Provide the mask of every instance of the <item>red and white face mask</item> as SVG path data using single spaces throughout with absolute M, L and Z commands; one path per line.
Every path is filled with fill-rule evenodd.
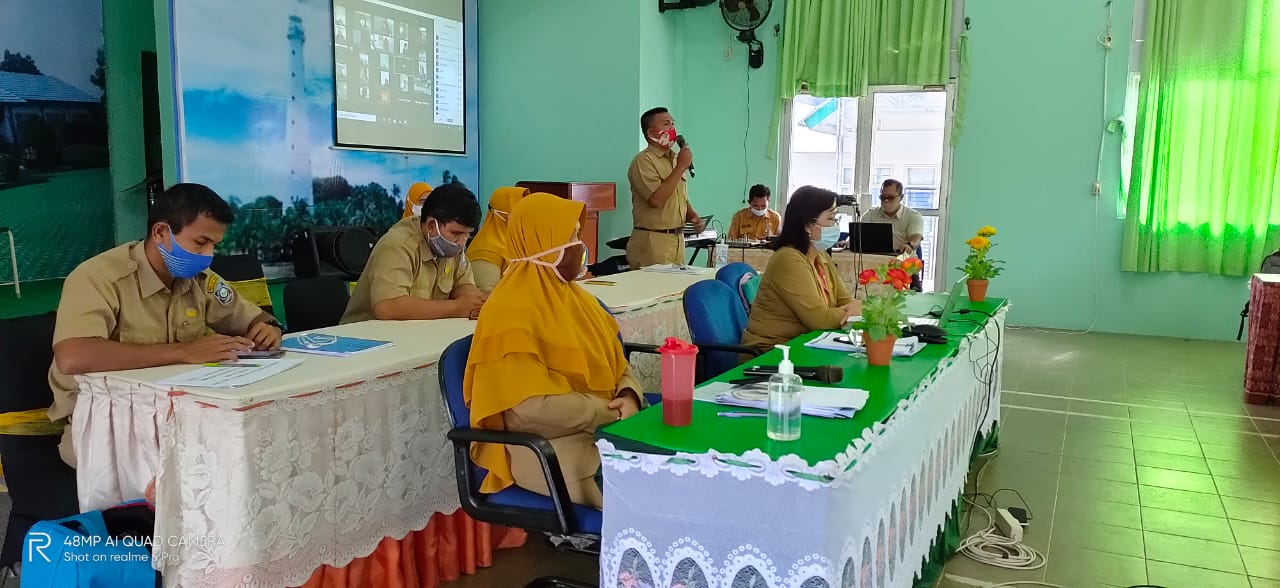
M 669 147 L 675 143 L 678 134 L 675 128 L 671 128 L 659 131 L 657 135 L 651 139 L 663 147 Z

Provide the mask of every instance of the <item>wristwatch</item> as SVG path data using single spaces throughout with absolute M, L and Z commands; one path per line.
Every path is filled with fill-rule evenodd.
M 278 329 L 283 333 L 284 328 L 275 318 L 271 318 L 262 322 L 266 324 L 274 327 Z

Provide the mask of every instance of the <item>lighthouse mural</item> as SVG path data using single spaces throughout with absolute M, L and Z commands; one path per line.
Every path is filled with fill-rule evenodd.
M 218 252 L 256 254 L 269 279 L 292 276 L 291 236 L 309 226 L 361 226 L 384 230 L 402 217 L 404 192 L 415 182 L 424 181 L 434 185 L 457 180 L 477 189 L 479 181 L 478 147 L 478 36 L 474 19 L 464 24 L 467 137 L 468 152 L 465 156 L 397 153 L 336 149 L 333 135 L 335 78 L 333 59 L 335 46 L 332 4 L 327 0 L 185 0 L 171 3 L 175 95 L 180 96 L 178 128 L 178 180 L 207 184 L 230 202 L 237 215 Z M 476 15 L 476 0 L 463 0 L 465 13 Z
M 304 45 L 306 40 L 301 18 L 296 15 L 289 16 L 288 38 L 290 51 L 290 94 L 286 109 L 287 117 L 286 136 L 289 152 L 290 175 L 288 189 L 288 202 L 303 201 L 310 201 L 312 197 L 311 146 L 308 135 L 306 89 L 306 78 Z

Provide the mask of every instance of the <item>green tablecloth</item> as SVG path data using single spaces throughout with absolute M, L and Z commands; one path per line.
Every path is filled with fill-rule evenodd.
M 756 448 L 775 459 L 793 453 L 812 465 L 833 459 L 867 428 L 890 417 L 901 400 L 911 395 L 927 377 L 937 369 L 942 361 L 954 355 L 964 336 L 980 330 L 989 318 L 1007 303 L 1005 299 L 990 298 L 979 304 L 962 297 L 956 309 L 975 311 L 964 315 L 955 314 L 946 329 L 950 339 L 947 344 L 931 344 L 911 358 L 894 358 L 890 367 L 868 367 L 865 357 L 805 347 L 804 343 L 821 334 L 814 331 L 790 342 L 792 360 L 798 366 L 836 365 L 844 369 L 844 377 L 839 386 L 864 389 L 871 393 L 866 406 L 851 419 L 831 419 L 803 416 L 801 439 L 789 442 L 772 441 L 765 435 L 765 419 L 719 417 L 716 413 L 727 410 L 743 410 L 700 401 L 693 402 L 693 425 L 686 427 L 669 427 L 662 424 L 661 406 L 651 407 L 630 418 L 601 429 L 599 436 L 612 442 L 618 449 L 649 453 L 704 453 L 710 450 L 739 455 Z M 945 305 L 946 294 L 920 294 L 908 298 L 907 315 L 920 316 Z M 774 350 L 745 365 L 776 365 L 781 359 L 781 351 Z M 718 377 L 714 381 L 726 381 L 742 377 L 743 365 Z

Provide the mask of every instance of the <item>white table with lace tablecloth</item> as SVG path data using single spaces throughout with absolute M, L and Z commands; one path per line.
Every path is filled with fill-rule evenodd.
M 630 343 L 659 345 L 668 337 L 676 337 L 689 341 L 690 335 L 683 308 L 683 294 L 685 289 L 696 282 L 714 278 L 714 269 L 690 267 L 686 272 L 677 273 L 637 270 L 582 282 L 583 288 L 601 300 L 618 320 L 623 340 Z M 633 356 L 631 362 L 636 375 L 648 392 L 660 391 L 661 375 L 660 359 L 656 356 L 646 354 Z
M 451 450 L 445 435 L 449 427 L 441 398 L 436 363 L 447 344 L 474 332 L 475 321 L 451 319 L 432 321 L 373 321 L 323 329 L 326 333 L 394 342 L 393 346 L 347 358 L 290 354 L 305 361 L 295 369 L 236 390 L 175 390 L 157 383 L 194 367 L 174 366 L 82 376 L 72 424 L 78 455 L 78 488 L 81 510 L 98 510 L 143 497 L 149 484 L 155 480 L 156 524 L 155 563 L 169 586 L 299 586 L 323 565 L 339 567 L 370 554 L 384 537 L 396 539 L 425 528 L 433 513 L 454 513 L 459 507 Z M 679 299 L 689 276 L 654 277 L 644 288 L 623 274 L 605 302 L 616 312 L 622 333 L 649 343 L 668 335 L 688 337 Z M 650 382 L 656 382 L 657 362 L 652 363 Z
M 459 507 L 446 415 L 439 390 L 437 360 L 448 343 L 472 333 L 475 323 L 462 319 L 434 321 L 366 322 L 325 329 L 325 333 L 389 341 L 395 345 L 346 358 L 289 354 L 304 361 L 299 366 L 256 384 L 233 390 L 175 390 L 156 383 L 193 367 L 173 366 L 84 376 L 72 424 L 78 450 L 78 485 L 82 510 L 97 510 L 140 496 L 154 477 L 156 514 L 154 562 L 169 586 L 301 585 L 322 565 L 341 567 L 370 554 L 385 537 L 397 539 L 426 527 L 433 513 L 454 513 Z
M 605 510 L 600 572 L 600 585 L 686 586 L 690 588 L 875 588 L 911 586 L 945 524 L 951 522 L 977 437 L 991 433 L 999 414 L 1000 345 L 1007 307 L 1000 301 L 981 310 L 996 315 L 965 338 L 952 353 L 940 353 L 932 366 L 921 366 L 923 379 L 905 394 L 893 393 L 875 410 L 888 416 L 864 427 L 856 419 L 849 429 L 854 438 L 831 434 L 813 439 L 809 459 L 793 453 L 803 440 L 790 444 L 764 440 L 764 418 L 716 422 L 715 406 L 696 402 L 693 429 L 664 429 L 657 408 L 649 421 L 629 419 L 605 429 L 598 443 L 604 466 Z M 891 368 L 871 368 L 859 379 L 873 395 L 890 393 L 894 386 L 889 376 Z M 814 429 L 803 436 L 844 429 L 835 421 L 806 420 Z M 868 369 L 856 359 L 844 369 Z M 700 447 L 688 452 L 676 449 L 681 446 Z

